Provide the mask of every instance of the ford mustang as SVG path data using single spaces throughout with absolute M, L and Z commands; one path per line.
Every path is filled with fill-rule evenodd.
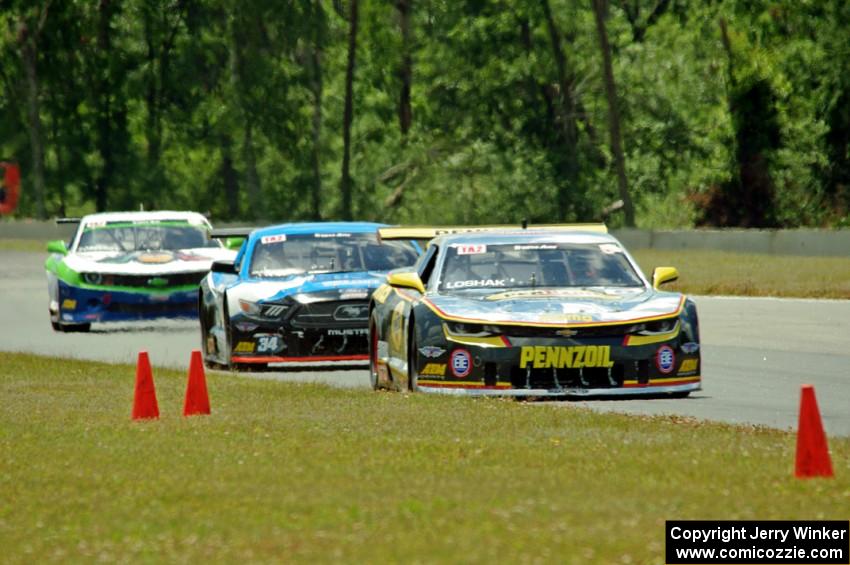
M 681 293 L 661 291 L 658 287 L 679 277 L 675 267 L 657 267 L 649 281 L 617 239 L 607 233 L 604 225 L 583 225 L 520 229 L 425 229 L 387 228 L 380 231 L 383 239 L 435 236 L 413 269 L 392 271 L 370 301 L 370 370 L 372 387 L 469 395 L 549 396 L 666 395 L 685 396 L 701 387 L 698 319 L 695 304 Z
M 205 217 L 198 213 L 161 211 L 157 212 L 125 212 L 92 214 L 79 219 L 59 221 L 79 224 L 68 244 L 62 240 L 48 242 L 47 248 L 50 253 L 45 265 L 48 283 L 50 321 L 55 331 L 89 331 L 92 322 L 109 322 L 171 317 L 197 317 L 197 293 L 200 280 L 208 273 L 213 260 L 233 257 L 234 253 L 209 237 L 211 226 Z
M 208 366 L 238 369 L 260 369 L 281 364 L 333 361 L 367 361 L 368 300 L 390 269 L 412 266 L 419 254 L 418 244 L 408 240 L 379 241 L 377 231 L 381 224 L 358 222 L 286 224 L 258 229 L 225 229 L 214 232 L 214 237 L 246 237 L 235 260 L 215 262 L 210 273 L 202 282 L 199 294 L 202 341 L 205 362 Z

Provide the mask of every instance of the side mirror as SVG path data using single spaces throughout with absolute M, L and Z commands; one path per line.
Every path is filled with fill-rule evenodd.
M 62 255 L 67 255 L 68 250 L 64 241 L 62 240 L 54 240 L 48 242 L 46 247 L 48 252 L 52 253 L 56 253 Z
M 234 250 L 238 250 L 241 246 L 245 239 L 240 237 L 230 237 L 225 239 L 224 245 L 227 249 Z
M 677 269 L 673 267 L 658 267 L 654 269 L 652 277 L 652 284 L 655 289 L 658 289 L 663 284 L 675 281 L 680 277 Z
M 396 273 L 389 273 L 387 276 L 387 280 L 388 284 L 394 287 L 408 288 L 416 290 L 422 294 L 425 294 L 425 288 L 423 283 L 417 273 L 413 272 L 400 272 Z
M 211 272 L 218 273 L 228 274 L 232 275 L 239 274 L 235 266 L 234 261 L 230 260 L 219 260 L 213 262 L 211 266 Z

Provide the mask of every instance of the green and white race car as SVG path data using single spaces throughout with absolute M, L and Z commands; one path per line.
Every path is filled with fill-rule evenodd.
M 50 254 L 45 265 L 48 283 L 50 321 L 55 331 L 89 331 L 91 323 L 165 318 L 197 317 L 199 281 L 209 272 L 212 261 L 234 258 L 235 253 L 209 237 L 211 225 L 201 213 L 159 211 L 155 212 L 125 212 L 92 214 L 77 220 L 59 220 L 63 223 L 79 223 L 69 242 L 60 240 L 48 242 L 47 250 Z

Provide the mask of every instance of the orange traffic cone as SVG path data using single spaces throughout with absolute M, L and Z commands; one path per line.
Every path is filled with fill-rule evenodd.
M 158 419 L 159 413 L 154 382 L 150 363 L 147 351 L 140 351 L 138 357 L 135 386 L 134 403 L 132 413 L 132 420 L 147 419 Z
M 827 439 L 823 427 L 815 395 L 814 387 L 810 385 L 803 385 L 801 389 L 801 400 L 798 427 L 795 474 L 796 478 L 825 477 L 833 477 L 833 471 L 828 450 Z
M 188 379 L 184 405 L 183 416 L 200 415 L 210 415 L 210 406 L 202 358 L 200 350 L 193 350 L 191 357 L 188 375 Z

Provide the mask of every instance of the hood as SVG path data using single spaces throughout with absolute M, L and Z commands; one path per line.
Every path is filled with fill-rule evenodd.
M 348 299 L 367 299 L 371 292 L 386 280 L 386 272 L 346 272 L 344 273 L 322 273 L 294 276 L 281 279 L 268 280 L 254 279 L 243 281 L 227 292 L 229 296 L 238 296 L 253 301 L 275 302 L 292 295 L 316 294 L 321 299 L 343 300 Z M 300 302 L 310 302 L 310 296 L 299 297 Z
M 234 259 L 236 252 L 223 248 L 212 248 L 211 247 L 173 251 L 92 252 L 70 254 L 64 258 L 65 265 L 78 273 L 89 272 L 116 274 L 140 274 L 149 275 L 204 271 L 209 270 L 212 262 L 216 260 Z
M 641 288 L 570 288 L 566 289 L 528 289 L 509 291 L 489 292 L 477 290 L 430 296 L 426 299 L 441 317 L 462 321 L 490 323 L 557 325 L 588 325 L 622 323 L 678 315 L 684 303 L 684 296 L 679 293 L 663 292 Z

